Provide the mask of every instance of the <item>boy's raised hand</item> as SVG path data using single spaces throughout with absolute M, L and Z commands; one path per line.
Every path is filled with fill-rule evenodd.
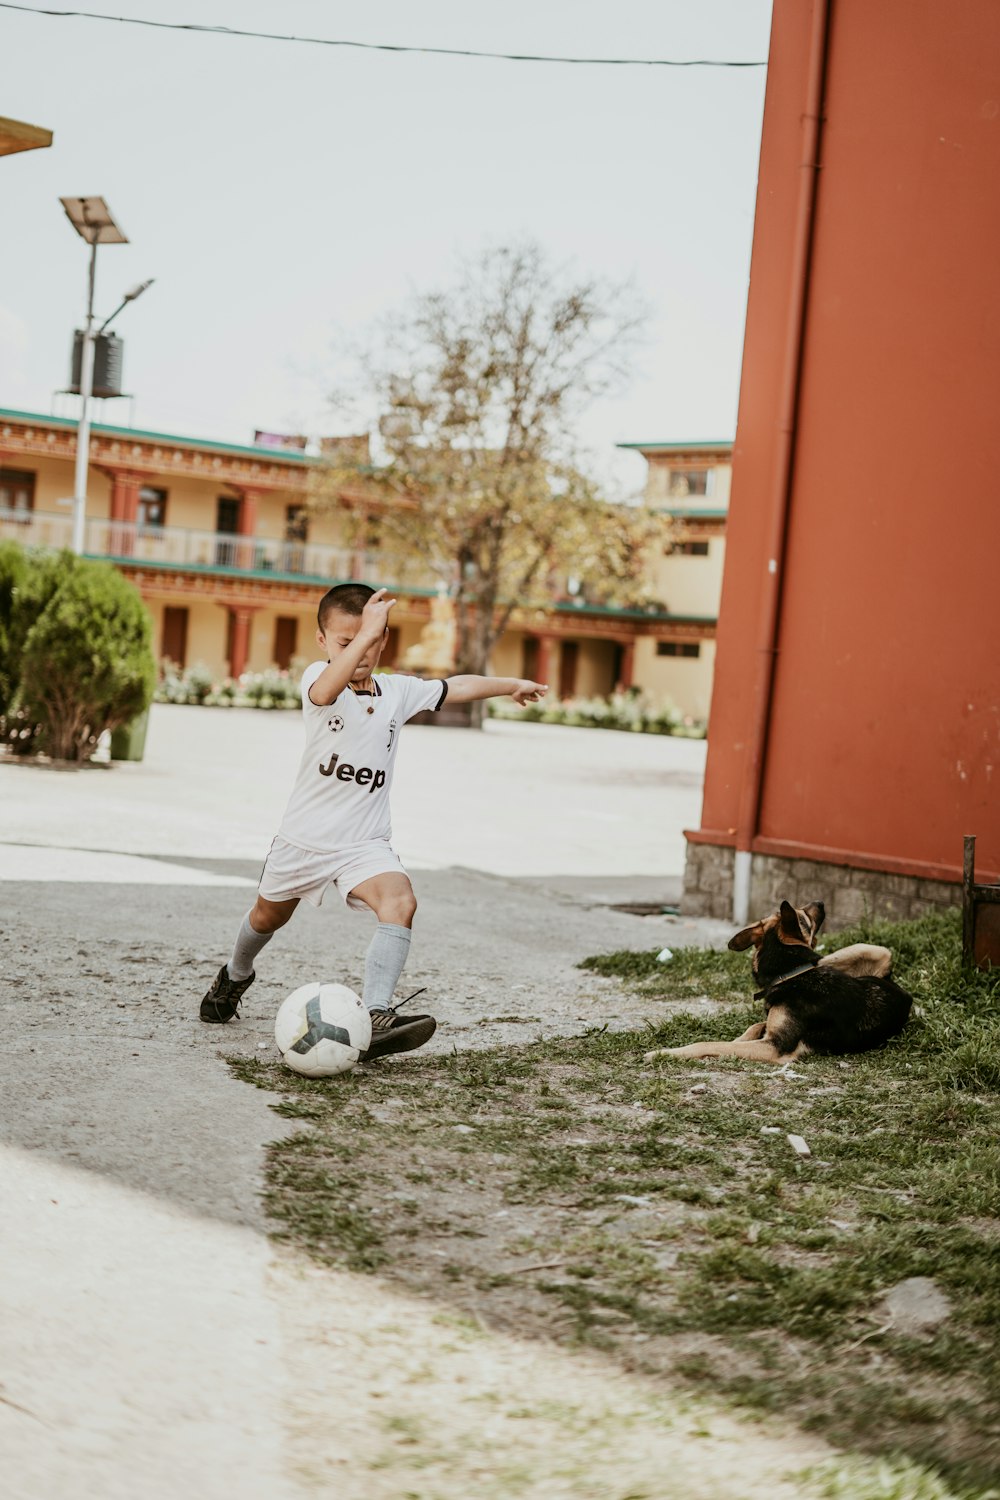
M 548 685 L 526 680 L 518 680 L 510 694 L 514 702 L 521 706 L 531 702 L 538 702 L 548 690 Z
M 398 601 L 394 598 L 386 598 L 387 590 L 383 588 L 376 591 L 366 603 L 361 616 L 363 631 L 374 638 L 381 638 L 387 626 L 389 613 Z

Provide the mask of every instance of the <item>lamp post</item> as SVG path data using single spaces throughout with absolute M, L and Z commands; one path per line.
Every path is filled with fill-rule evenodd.
M 79 555 L 84 549 L 90 430 L 90 404 L 92 396 L 95 344 L 97 337 L 128 302 L 142 294 L 153 283 L 148 280 L 131 289 L 118 307 L 94 333 L 94 306 L 97 244 L 128 243 L 127 238 L 114 219 L 105 201 L 99 197 L 63 197 L 60 201 L 75 230 L 91 246 L 88 279 L 87 313 L 81 353 L 80 391 L 81 405 L 78 429 L 74 484 L 72 550 Z

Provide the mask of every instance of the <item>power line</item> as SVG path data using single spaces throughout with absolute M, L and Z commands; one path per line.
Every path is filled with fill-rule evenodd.
M 767 67 L 766 60 L 677 59 L 655 58 L 583 57 L 495 52 L 470 49 L 401 45 L 275 33 L 193 23 L 166 22 L 134 17 L 117 16 L 80 10 L 59 10 L 15 4 L 0 0 L 0 8 L 31 14 L 56 18 L 79 18 L 160 29 L 319 46 L 399 53 L 414 53 L 455 57 L 502 60 L 514 62 L 555 63 L 577 65 L 747 69 Z

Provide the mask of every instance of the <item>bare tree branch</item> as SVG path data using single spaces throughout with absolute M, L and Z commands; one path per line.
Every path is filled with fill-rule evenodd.
M 651 518 L 637 507 L 610 506 L 584 472 L 576 433 L 581 414 L 590 403 L 624 383 L 643 313 L 631 288 L 576 278 L 568 268 L 550 264 L 537 244 L 494 249 L 463 266 L 455 286 L 418 295 L 397 315 L 393 335 L 366 367 L 379 414 L 380 462 L 363 474 L 330 464 L 315 480 L 312 509 L 339 508 L 346 485 L 362 483 L 379 502 L 385 543 L 416 551 L 449 586 L 455 599 L 460 670 L 484 671 L 496 640 L 517 607 L 542 607 L 566 595 L 567 575 L 599 602 L 637 602 L 642 596 L 642 556 L 650 540 Z

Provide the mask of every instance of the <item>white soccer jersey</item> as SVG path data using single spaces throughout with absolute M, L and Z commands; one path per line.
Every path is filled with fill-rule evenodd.
M 309 697 L 309 689 L 329 663 L 316 661 L 302 674 L 301 693 L 306 742 L 296 781 L 277 835 L 304 849 L 316 852 L 334 852 L 373 840 L 387 840 L 392 836 L 389 797 L 401 726 L 422 710 L 439 710 L 447 694 L 447 683 L 402 675 L 376 675 L 372 694 L 357 694 L 348 686 L 331 705 L 316 706 Z

